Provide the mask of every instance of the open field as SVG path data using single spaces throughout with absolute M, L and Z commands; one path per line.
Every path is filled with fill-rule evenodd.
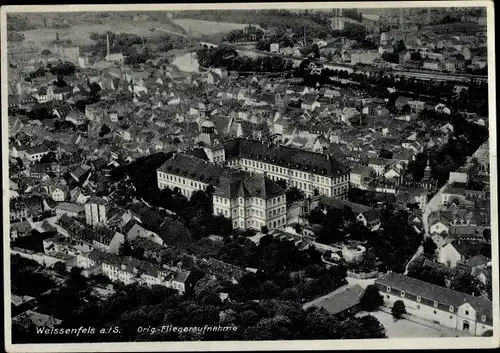
M 218 33 L 227 33 L 233 30 L 242 29 L 248 26 L 248 24 L 235 23 L 223 22 L 207 21 L 191 19 L 177 19 L 172 22 L 183 27 L 186 32 L 189 33 L 190 28 L 193 36 L 212 35 Z
M 95 42 L 89 38 L 90 32 L 104 33 L 108 31 L 127 33 L 131 33 L 150 38 L 155 38 L 166 34 L 174 36 L 177 35 L 184 36 L 165 27 L 169 27 L 157 21 L 148 21 L 139 23 L 129 23 L 95 24 L 75 25 L 66 29 L 57 29 L 45 28 L 21 32 L 25 35 L 25 45 L 33 45 L 41 49 L 53 46 L 50 43 L 56 39 L 56 32 L 59 33 L 60 40 L 65 40 L 70 39 L 74 45 L 88 45 Z M 150 32 L 151 27 L 156 29 Z

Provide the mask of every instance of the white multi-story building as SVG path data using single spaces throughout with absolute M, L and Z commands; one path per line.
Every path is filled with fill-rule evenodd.
M 209 162 L 186 154 L 176 154 L 164 163 L 157 171 L 158 188 L 161 189 L 169 188 L 173 190 L 177 188 L 184 197 L 190 198 L 193 192 L 198 191 L 205 191 L 209 185 L 215 186 L 218 184 L 220 176 L 225 172 L 227 172 L 227 168 Z
M 214 161 L 224 163 L 230 167 L 246 171 L 266 174 L 268 178 L 274 181 L 284 180 L 288 186 L 293 186 L 303 190 L 306 195 L 311 196 L 317 193 L 346 200 L 349 186 L 349 170 L 334 158 L 329 155 L 280 145 L 265 143 L 256 140 L 237 138 L 215 146 L 213 149 Z
M 278 185 L 263 174 L 243 174 L 234 174 L 227 178 L 222 178 L 220 183 L 213 195 L 213 211 L 216 215 L 220 214 L 232 220 L 232 225 L 233 229 L 242 228 L 251 228 L 259 230 L 265 225 L 270 230 L 286 226 L 286 198 L 285 191 Z
M 482 296 L 476 297 L 452 290 L 399 274 L 389 272 L 382 277 L 376 280 L 375 283 L 384 299 L 384 305 L 392 307 L 395 301 L 400 300 L 404 302 L 407 313 L 438 324 L 444 326 L 457 330 L 466 331 L 475 336 L 480 336 L 485 332 L 493 329 L 492 301 Z
M 107 221 L 107 213 L 109 209 L 108 205 L 106 201 L 97 197 L 91 197 L 84 206 L 85 208 L 86 223 L 89 225 L 94 226 L 101 224 L 105 224 Z
M 43 156 L 47 155 L 50 151 L 45 145 L 38 145 L 40 146 L 35 146 L 30 148 L 27 150 L 25 155 L 27 160 L 31 162 L 40 161 Z
M 49 101 L 56 100 L 62 100 L 63 96 L 62 92 L 55 92 L 54 87 L 50 85 L 51 86 L 44 86 L 40 87 L 35 95 L 35 97 L 39 103 L 45 103 Z
M 195 191 L 206 191 L 209 185 L 215 188 L 213 196 L 213 214 L 221 215 L 232 220 L 232 228 L 251 228 L 259 230 L 264 225 L 271 229 L 286 225 L 286 200 L 285 191 L 272 180 L 263 174 L 252 174 L 219 165 L 185 154 L 176 154 L 161 166 L 157 172 L 159 189 L 169 188 L 173 190 L 178 189 L 182 195 L 190 198 Z
M 121 282 L 126 285 L 136 283 L 145 284 L 149 286 L 156 285 L 160 285 L 177 290 L 181 294 L 185 292 L 190 286 L 188 280 L 190 276 L 190 271 L 179 269 L 181 268 L 163 268 L 144 261 L 139 260 L 128 256 L 124 257 L 110 255 L 103 260 L 102 265 L 102 274 L 111 280 Z

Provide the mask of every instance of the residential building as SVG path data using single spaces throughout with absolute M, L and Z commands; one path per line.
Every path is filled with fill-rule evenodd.
M 369 209 L 369 210 L 361 212 L 356 218 L 356 220 L 360 222 L 367 227 L 372 230 L 374 230 L 380 226 L 381 220 L 381 214 L 380 210 L 376 209 Z
M 110 255 L 102 260 L 102 274 L 113 281 L 118 281 L 127 284 L 138 283 L 145 284 L 149 286 L 156 285 L 160 285 L 177 290 L 181 295 L 192 288 L 192 284 L 190 280 L 190 271 L 174 267 L 162 267 L 140 260 L 127 256 L 123 256 Z
M 85 210 L 86 224 L 94 226 L 101 224 L 106 224 L 108 219 L 107 216 L 109 209 L 108 203 L 104 200 L 100 198 L 96 197 L 91 197 L 84 205 Z
M 55 207 L 56 215 L 60 216 L 63 214 L 65 214 L 70 217 L 77 217 L 83 214 L 85 208 L 81 205 L 71 203 L 63 202 L 62 202 Z
M 51 151 L 44 145 L 38 145 L 40 146 L 35 146 L 28 149 L 27 148 L 26 155 L 26 159 L 31 162 L 40 161 L 43 156 L 48 154 Z

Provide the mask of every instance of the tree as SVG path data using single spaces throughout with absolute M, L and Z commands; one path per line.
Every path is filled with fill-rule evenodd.
M 366 315 L 362 317 L 351 317 L 340 324 L 339 329 L 342 339 L 358 339 L 381 338 L 387 338 L 385 332 L 384 326 L 380 323 L 378 319 L 371 315 Z
M 421 51 L 415 51 L 410 54 L 411 60 L 416 61 L 420 61 L 422 60 L 422 56 L 420 52 Z
M 423 244 L 423 248 L 425 256 L 434 257 L 437 246 L 431 237 L 427 237 L 424 241 Z
M 404 114 L 409 114 L 411 111 L 411 107 L 407 104 L 406 104 L 402 106 L 401 111 Z
M 7 41 L 10 42 L 23 42 L 25 39 L 25 35 L 22 33 L 12 31 L 8 31 L 7 34 Z
M 267 226 L 266 225 L 262 225 L 264 226 L 261 226 L 261 233 L 265 235 L 266 234 L 270 231 L 269 230 Z
M 111 132 L 111 129 L 105 124 L 103 124 L 100 130 L 99 135 L 100 137 L 104 137 L 106 135 Z
M 40 160 L 40 163 L 52 163 L 56 161 L 57 160 L 56 155 L 55 153 L 51 151 L 43 156 L 42 157 Z
M 379 292 L 378 288 L 374 285 L 368 285 L 365 290 L 360 300 L 360 309 L 367 311 L 373 311 L 377 309 L 383 304 L 383 298 Z
M 308 220 L 310 224 L 318 224 L 322 225 L 324 223 L 326 216 L 322 211 L 318 209 L 314 209 L 309 213 Z
M 481 294 L 482 290 L 484 289 L 484 285 L 475 277 L 468 273 L 463 273 L 454 277 L 450 284 L 450 288 L 457 291 L 471 295 L 477 296 Z
M 55 271 L 59 273 L 60 274 L 65 274 L 66 272 L 66 267 L 63 262 L 57 262 L 53 267 Z
M 401 38 L 394 46 L 394 53 L 399 54 L 401 52 L 406 51 L 406 47 L 404 42 Z
M 294 186 L 286 190 L 286 197 L 287 203 L 291 204 L 292 203 L 297 201 L 302 200 L 305 198 L 305 192 L 300 189 Z
M 119 255 L 122 256 L 131 256 L 132 252 L 132 248 L 129 242 L 130 241 L 125 240 L 119 247 Z
M 392 152 L 385 149 L 382 149 L 379 154 L 379 156 L 380 158 L 391 159 L 393 155 L 393 153 Z
M 397 300 L 393 305 L 392 309 L 391 310 L 392 315 L 397 319 L 401 319 L 404 313 L 405 314 L 406 314 L 406 310 L 404 302 L 401 300 Z

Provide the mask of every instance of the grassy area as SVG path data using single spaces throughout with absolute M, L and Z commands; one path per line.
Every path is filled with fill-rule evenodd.
M 51 47 L 53 42 L 56 38 L 56 31 L 59 35 L 60 40 L 71 40 L 72 44 L 77 45 L 88 45 L 95 42 L 89 38 L 90 32 L 104 33 L 108 31 L 127 33 L 131 33 L 150 38 L 157 38 L 166 34 L 175 35 L 175 32 L 173 33 L 161 23 L 157 21 L 145 21 L 147 22 L 136 23 L 126 22 L 102 24 L 89 24 L 75 25 L 67 29 L 58 29 L 44 28 L 22 32 L 25 36 L 25 44 L 32 44 L 39 48 L 44 48 Z M 149 30 L 155 28 L 154 32 Z
M 17 30 L 25 36 L 25 41 L 20 45 L 16 42 L 15 51 L 24 50 L 40 50 L 51 47 L 57 32 L 61 41 L 71 40 L 71 44 L 82 46 L 89 45 L 94 42 L 89 38 L 90 32 L 104 33 L 108 31 L 136 34 L 148 38 L 157 38 L 166 34 L 174 36 L 177 34 L 181 35 L 185 34 L 184 29 L 167 18 L 164 13 L 138 13 L 126 12 L 120 13 L 114 12 L 84 13 L 79 12 L 75 13 L 34 13 L 24 14 L 20 17 L 12 17 L 10 20 L 14 21 L 25 30 Z M 68 28 L 53 28 L 57 24 L 64 24 Z M 12 43 L 8 43 L 13 51 Z M 25 27 L 27 22 L 30 28 Z M 20 21 L 24 23 L 19 25 Z

